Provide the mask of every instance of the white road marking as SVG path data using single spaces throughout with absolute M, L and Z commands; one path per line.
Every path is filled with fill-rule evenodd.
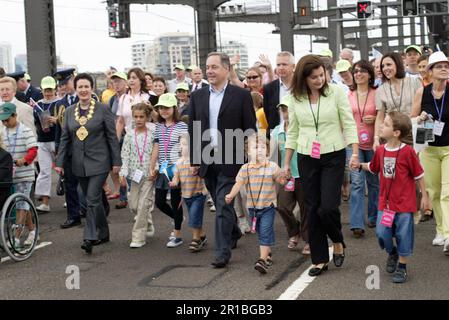
M 35 250 L 48 246 L 52 244 L 52 242 L 43 242 L 39 244 L 35 247 Z M 9 257 L 2 258 L 0 262 L 1 263 L 11 260 L 12 259 L 8 256 Z
M 317 277 L 312 277 L 308 275 L 309 270 L 311 269 L 313 265 L 311 265 L 308 269 L 304 271 L 298 279 L 294 281 L 291 286 L 287 288 L 285 292 L 280 295 L 277 299 L 278 300 L 296 300 L 299 296 L 316 278 Z M 330 258 L 329 263 L 332 261 L 333 257 L 333 246 L 329 247 L 329 256 Z

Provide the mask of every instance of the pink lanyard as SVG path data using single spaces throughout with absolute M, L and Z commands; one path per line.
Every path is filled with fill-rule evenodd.
M 164 150 L 165 162 L 167 159 L 167 153 L 169 146 L 169 145 L 171 141 L 171 136 L 175 126 L 176 126 L 176 123 L 174 123 L 170 128 L 170 130 L 168 136 L 168 140 L 166 139 L 166 135 L 167 129 L 164 123 L 163 128 L 163 136 Z
M 147 138 L 148 136 L 147 131 L 148 131 L 146 127 L 145 130 L 145 135 L 144 142 L 141 154 L 140 149 L 138 144 L 137 135 L 137 131 L 135 131 L 135 144 L 137 151 L 139 159 L 141 165 L 143 165 L 143 162 L 145 150 L 147 143 Z

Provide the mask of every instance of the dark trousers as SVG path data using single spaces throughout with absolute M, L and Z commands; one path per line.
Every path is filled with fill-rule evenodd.
M 231 190 L 235 182 L 235 177 L 228 177 L 223 174 L 216 165 L 209 165 L 205 180 L 206 186 L 213 200 L 216 207 L 215 232 L 215 256 L 217 260 L 229 261 L 231 257 L 231 248 L 234 241 L 238 240 L 241 236 L 241 232 L 239 228 L 233 202 L 230 204 L 226 204 L 225 197 Z
M 298 154 L 298 168 L 304 190 L 305 204 L 308 215 L 308 221 L 309 241 L 311 252 L 312 264 L 319 264 L 329 262 L 329 256 L 327 236 L 335 243 L 343 243 L 343 238 L 341 220 L 341 214 L 339 208 L 341 201 L 341 188 L 343 183 L 345 167 L 345 149 L 342 150 L 321 155 L 321 159 L 315 159 L 307 155 Z
M 109 238 L 109 230 L 103 202 L 103 186 L 109 173 L 104 173 L 98 175 L 87 177 L 78 177 L 81 187 L 86 198 L 87 206 L 86 219 L 86 223 L 84 231 L 84 240 L 96 240 Z
M 165 214 L 174 220 L 175 226 L 175 230 L 181 230 L 181 226 L 183 221 L 183 210 L 181 204 L 182 197 L 181 196 L 181 189 L 170 189 L 171 197 L 171 206 L 167 204 L 167 194 L 169 190 L 166 190 L 157 188 L 155 192 L 155 197 L 156 207 L 160 210 Z
M 65 196 L 67 208 L 67 220 L 80 220 L 80 200 L 78 194 L 78 186 L 79 182 L 77 177 L 73 175 L 72 170 L 72 165 L 71 161 L 67 161 L 64 167 L 64 174 Z
M 295 190 L 291 192 L 284 190 L 284 187 L 280 187 L 277 198 L 277 202 L 278 206 L 277 209 L 287 229 L 288 236 L 291 237 L 295 236 L 299 234 L 306 243 L 308 243 L 308 232 L 307 213 L 305 208 L 304 197 L 304 186 L 300 183 L 300 179 L 296 177 L 295 182 Z M 298 204 L 300 208 L 300 222 L 293 213 L 296 204 Z

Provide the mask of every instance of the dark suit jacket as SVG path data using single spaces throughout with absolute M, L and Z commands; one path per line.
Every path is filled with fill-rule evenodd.
M 2 209 L 4 204 L 11 193 L 11 189 L 13 178 L 12 174 L 13 170 L 13 159 L 10 153 L 0 147 L 0 210 Z
M 209 87 L 209 84 L 208 84 L 204 82 L 203 81 L 201 89 L 198 90 L 200 90 L 205 87 Z M 192 92 L 193 87 L 193 83 L 191 84 L 189 84 L 189 91 Z
M 69 156 L 71 150 L 72 170 L 74 175 L 78 177 L 85 177 L 97 175 L 109 172 L 113 166 L 121 166 L 121 161 L 119 143 L 117 139 L 115 128 L 115 117 L 107 105 L 97 102 L 95 106 L 94 116 L 89 120 L 85 126 L 88 131 L 88 136 L 84 141 L 80 141 L 76 135 L 76 131 L 81 127 L 75 119 L 74 113 L 76 105 L 71 106 L 66 109 L 64 117 L 63 129 L 56 163 L 57 167 L 63 167 Z
M 240 129 L 244 131 L 251 129 L 256 130 L 256 118 L 251 95 L 247 90 L 228 84 L 222 102 L 218 117 L 218 130 L 223 138 L 222 144 L 217 147 L 221 150 L 222 156 L 222 164 L 217 164 L 224 175 L 230 177 L 235 177 L 244 161 L 237 161 L 237 153 L 244 156 L 244 150 L 243 145 L 236 144 L 236 141 L 228 141 L 229 139 L 236 140 L 225 135 L 225 130 L 229 129 L 233 130 Z M 205 177 L 208 169 L 208 165 L 204 163 L 204 159 L 200 156 L 205 148 L 210 149 L 210 141 L 203 141 L 202 136 L 204 132 L 210 128 L 209 121 L 209 102 L 210 94 L 209 87 L 203 87 L 203 88 L 191 94 L 190 101 L 189 127 L 191 159 L 192 165 L 200 165 L 199 176 Z M 224 150 L 227 143 L 232 147 L 233 156 L 231 165 L 225 162 L 226 153 L 229 157 L 230 150 Z M 194 132 L 193 121 L 200 121 L 201 132 Z
M 31 97 L 35 102 L 37 102 L 42 99 L 43 99 L 43 95 L 41 91 L 37 88 L 32 86 L 30 86 L 26 92 L 24 93 L 26 94 L 17 94 L 16 97 L 19 101 L 26 103 L 29 103 Z
M 280 84 L 279 79 L 277 79 L 265 85 L 263 89 L 264 91 L 264 97 L 263 102 L 264 110 L 268 123 L 270 130 L 274 129 L 280 122 L 280 118 L 278 110 L 276 108 L 280 101 Z

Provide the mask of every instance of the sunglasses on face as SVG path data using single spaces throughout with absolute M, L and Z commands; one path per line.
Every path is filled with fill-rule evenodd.
M 353 70 L 353 74 L 362 73 L 368 73 L 368 70 L 361 68 L 359 69 L 357 68 Z
M 259 76 L 247 76 L 246 78 L 249 80 L 254 80 L 259 78 Z

